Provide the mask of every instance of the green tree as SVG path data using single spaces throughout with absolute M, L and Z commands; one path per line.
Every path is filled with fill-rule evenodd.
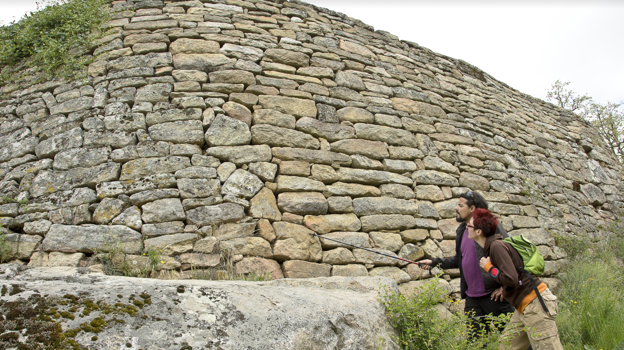
M 589 122 L 596 128 L 604 142 L 614 153 L 619 161 L 624 164 L 624 111 L 620 108 L 624 105 L 622 102 L 618 103 L 607 102 L 606 104 L 595 102 L 592 97 L 586 95 L 579 95 L 575 92 L 566 88 L 571 83 L 557 80 L 547 92 L 547 100 L 555 102 L 559 107 L 567 109 L 582 117 Z

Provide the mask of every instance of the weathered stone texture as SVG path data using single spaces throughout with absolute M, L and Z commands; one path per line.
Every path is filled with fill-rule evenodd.
M 547 255 L 548 275 L 555 273 L 565 257 L 548 232 L 565 235 L 583 232 L 602 238 L 602 228 L 619 217 L 624 206 L 621 166 L 593 128 L 573 114 L 520 93 L 466 63 L 433 52 L 330 11 L 300 3 L 227 0 L 227 4 L 204 1 L 115 1 L 109 34 L 98 41 L 84 80 L 33 82 L 22 80 L 0 87 L 0 225 L 8 230 L 14 257 L 38 266 L 60 264 L 76 265 L 83 256 L 111 244 L 104 237 L 120 238 L 125 250 L 134 254 L 147 247 L 168 247 L 158 270 L 192 276 L 194 267 L 215 267 L 219 246 L 235 251 L 234 264 L 241 273 L 271 273 L 271 278 L 325 276 L 388 276 L 402 284 L 408 275 L 417 278 L 414 268 L 315 236 L 319 234 L 413 259 L 452 256 L 456 231 L 455 210 L 460 194 L 473 190 L 483 195 L 510 235 L 525 234 Z

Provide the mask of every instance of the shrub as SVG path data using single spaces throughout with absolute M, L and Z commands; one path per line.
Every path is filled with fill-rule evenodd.
M 503 328 L 508 322 L 510 315 L 502 315 L 498 317 L 487 317 L 485 323 L 489 324 L 489 328 L 484 328 L 477 330 L 474 339 L 470 338 L 470 321 L 468 315 L 462 313 L 449 317 L 442 317 L 438 312 L 437 305 L 444 302 L 452 302 L 448 297 L 446 291 L 433 279 L 410 296 L 393 292 L 385 288 L 380 295 L 380 301 L 384 307 L 391 323 L 399 333 L 398 338 L 394 340 L 405 350 L 421 350 L 446 349 L 450 350 L 469 349 L 484 349 L 491 350 L 498 349 L 499 343 L 502 339 L 498 327 Z
M 42 70 L 46 78 L 57 76 L 67 78 L 72 78 L 84 75 L 86 66 L 90 61 L 90 56 L 84 55 L 91 47 L 100 34 L 99 28 L 108 20 L 108 11 L 103 8 L 110 0 L 47 0 L 39 5 L 39 10 L 28 14 L 19 21 L 0 28 L 0 65 L 3 69 L 0 76 L 3 84 L 14 79 L 12 68 L 23 68 L 22 64 L 27 68 L 36 68 Z M 49 5 L 42 9 L 45 4 Z

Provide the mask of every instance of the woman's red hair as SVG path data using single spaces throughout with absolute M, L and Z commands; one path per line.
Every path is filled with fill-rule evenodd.
M 479 208 L 472 211 L 472 216 L 474 228 L 482 230 L 484 236 L 489 237 L 494 234 L 499 223 L 497 219 L 490 211 L 486 209 Z

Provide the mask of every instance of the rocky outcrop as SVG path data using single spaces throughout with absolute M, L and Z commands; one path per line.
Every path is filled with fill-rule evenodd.
M 16 340 L 23 343 L 40 344 L 44 341 L 60 342 L 59 348 L 79 347 L 105 349 L 119 348 L 138 349 L 243 349 L 400 349 L 392 340 L 396 335 L 377 299 L 382 285 L 388 291 L 398 291 L 396 283 L 390 278 L 366 277 L 336 277 L 300 280 L 284 279 L 268 282 L 222 281 L 169 281 L 106 276 L 101 274 L 88 274 L 84 268 L 40 268 L 23 270 L 23 266 L 0 265 L 0 284 L 2 291 L 0 313 L 5 317 L 3 341 L 11 339 L 8 335 L 22 333 Z
M 420 275 L 391 259 L 315 237 L 312 233 L 411 258 L 449 256 L 454 250 L 454 208 L 460 194 L 470 189 L 482 193 L 511 235 L 525 234 L 546 253 L 547 274 L 554 274 L 567 255 L 555 245 L 553 234 L 570 235 L 584 232 L 599 237 L 600 226 L 616 218 L 624 207 L 622 169 L 592 127 L 576 115 L 516 91 L 466 62 L 438 54 L 340 13 L 299 2 L 261 0 L 141 1 L 113 1 L 108 33 L 99 42 L 85 80 L 32 83 L 29 77 L 0 89 L 0 195 L 7 198 L 0 207 L 0 225 L 11 231 L 5 236 L 10 260 L 35 266 L 48 264 L 85 265 L 85 259 L 102 252 L 123 252 L 136 257 L 151 250 L 163 257 L 159 271 L 214 267 L 217 252 L 229 249 L 238 271 L 270 273 L 272 278 L 334 276 L 388 275 L 400 283 Z

